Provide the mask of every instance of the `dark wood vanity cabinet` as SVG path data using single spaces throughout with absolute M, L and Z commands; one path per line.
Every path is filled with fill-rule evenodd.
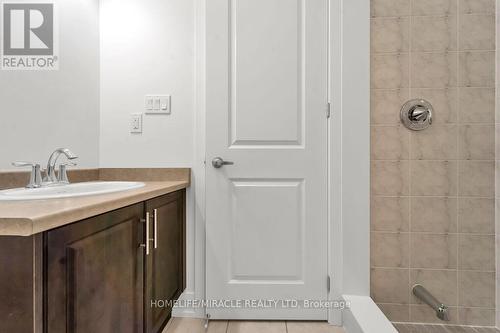
M 145 311 L 145 333 L 161 332 L 171 315 L 171 305 L 169 301 L 177 299 L 184 289 L 184 252 L 177 249 L 184 248 L 185 231 L 183 223 L 178 222 L 184 220 L 184 197 L 179 191 L 171 194 L 151 200 L 146 203 L 146 211 L 149 215 L 152 226 L 150 235 L 152 240 L 150 254 L 146 256 Z
M 177 299 L 184 289 L 185 249 L 185 189 L 166 195 L 29 237 L 0 237 L 0 262 L 5 273 L 0 273 L 0 306 L 0 332 L 19 333 L 142 333 L 160 333 L 171 316 L 169 301 Z M 146 254 L 146 228 L 149 233 L 150 252 Z M 18 250 L 19 258 L 13 251 L 8 254 L 11 249 Z
M 70 225 L 48 232 L 46 236 L 47 251 L 46 260 L 47 268 L 46 291 L 46 333 L 85 332 L 102 333 L 111 332 L 136 333 L 142 332 L 143 314 L 142 308 L 143 298 L 144 255 L 141 247 L 142 235 L 143 204 L 138 204 Z

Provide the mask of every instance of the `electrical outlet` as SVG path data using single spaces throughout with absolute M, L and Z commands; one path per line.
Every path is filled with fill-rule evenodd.
M 143 126 L 142 125 L 142 114 L 131 114 L 130 132 L 133 133 L 142 133 Z

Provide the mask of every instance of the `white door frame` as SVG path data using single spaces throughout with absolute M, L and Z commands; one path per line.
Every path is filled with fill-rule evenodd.
M 370 296 L 370 290 L 370 0 L 330 0 L 330 98 L 332 105 L 332 116 L 330 120 L 329 163 L 330 172 L 329 187 L 330 199 L 329 224 L 330 228 L 329 239 L 329 271 L 333 282 L 330 297 L 335 300 L 341 299 L 343 295 Z M 340 311 L 330 311 L 329 322 L 341 326 L 342 320 Z
M 370 164 L 370 0 L 329 0 L 330 14 L 330 67 L 329 71 L 330 83 L 330 99 L 332 106 L 332 115 L 330 119 L 329 140 L 330 166 L 329 193 L 329 273 L 332 278 L 332 288 L 329 296 L 331 300 L 339 299 L 346 294 L 364 296 L 369 296 L 369 278 Z M 195 44 L 196 60 L 196 120 L 194 161 L 192 171 L 192 181 L 193 201 L 188 207 L 188 218 L 193 222 L 194 230 L 188 230 L 188 242 L 194 242 L 193 250 L 188 255 L 188 275 L 190 282 L 180 299 L 188 301 L 205 299 L 205 118 L 205 2 L 211 0 L 194 0 L 196 12 L 196 40 Z M 205 316 L 205 310 L 196 306 L 174 309 L 174 315 L 179 316 L 201 318 Z M 339 311 L 331 310 L 329 314 L 329 323 L 341 325 L 342 319 Z

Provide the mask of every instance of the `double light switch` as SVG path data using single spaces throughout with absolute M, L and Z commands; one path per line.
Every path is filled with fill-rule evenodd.
M 171 95 L 148 95 L 145 99 L 145 104 L 146 114 L 171 114 Z
M 171 114 L 171 95 L 147 95 L 145 98 L 145 114 L 163 114 L 167 115 Z M 130 131 L 132 133 L 143 133 L 143 113 L 135 113 L 131 114 Z

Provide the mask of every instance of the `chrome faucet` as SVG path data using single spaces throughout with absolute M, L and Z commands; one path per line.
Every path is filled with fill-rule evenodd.
M 15 167 L 31 167 L 30 179 L 28 185 L 24 186 L 29 189 L 38 188 L 42 186 L 42 182 L 41 169 L 40 164 L 29 162 L 14 162 L 11 164 Z
M 68 162 L 66 163 L 61 163 L 59 166 L 59 171 L 58 175 L 57 180 L 59 184 L 68 184 L 70 183 L 67 175 L 67 167 L 70 166 L 76 166 L 77 164 L 72 162 Z
M 435 311 L 438 318 L 443 321 L 450 321 L 450 319 L 448 311 L 448 307 L 444 304 L 438 301 L 426 288 L 419 284 L 415 284 L 412 289 L 414 295 L 419 299 L 431 307 Z
M 78 156 L 76 155 L 68 149 L 66 148 L 59 148 L 52 153 L 49 158 L 46 171 L 46 175 L 44 179 L 44 183 L 56 183 L 59 181 L 57 175 L 56 177 L 55 168 L 58 159 L 61 155 L 65 155 L 68 160 L 73 160 L 78 158 Z M 67 179 L 63 180 L 67 182 Z M 63 175 L 60 176 L 63 177 Z

